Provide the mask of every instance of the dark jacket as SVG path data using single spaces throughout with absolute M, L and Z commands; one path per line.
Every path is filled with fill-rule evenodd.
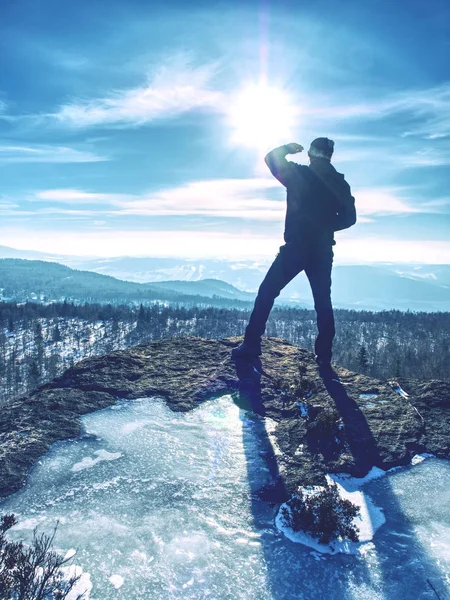
M 266 163 L 272 173 L 287 189 L 287 206 L 284 237 L 286 242 L 297 242 L 304 237 L 318 239 L 327 244 L 334 244 L 334 232 L 352 226 L 356 221 L 355 201 L 351 195 L 350 188 L 342 174 L 338 173 L 329 160 L 322 158 L 313 159 L 310 166 L 301 165 L 286 160 L 286 152 L 283 146 L 270 152 L 266 157 Z

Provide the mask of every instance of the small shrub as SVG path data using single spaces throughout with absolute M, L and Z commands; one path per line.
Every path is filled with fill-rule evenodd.
M 294 532 L 302 531 L 317 539 L 321 543 L 326 544 L 338 538 L 347 539 L 353 542 L 359 542 L 358 529 L 352 521 L 359 513 L 359 508 L 347 500 L 340 498 L 336 484 L 327 484 L 324 489 L 316 493 L 308 495 L 301 491 L 294 495 L 282 508 L 282 515 L 287 525 L 291 527 Z
M 291 379 L 281 378 L 274 378 L 274 385 L 280 393 L 283 403 L 293 402 L 304 399 L 306 396 L 310 396 L 315 390 L 314 382 L 309 380 L 306 376 L 307 368 L 303 365 L 299 363 L 298 370 L 298 374 Z
M 324 437 L 324 439 L 329 438 L 340 437 L 340 431 L 339 426 L 340 420 L 340 416 L 335 409 L 324 409 L 318 413 L 314 420 L 310 425 L 309 429 L 315 432 L 316 436 Z
M 18 522 L 14 515 L 3 515 L 0 520 L 0 600 L 64 600 L 79 580 L 81 576 L 73 576 L 66 578 L 61 568 L 66 565 L 72 559 L 65 559 L 53 550 L 52 546 L 56 532 L 56 526 L 52 535 L 38 534 L 34 530 L 32 544 L 28 547 L 21 542 L 12 542 L 7 540 L 5 533 Z M 81 600 L 86 596 L 82 594 L 77 596 L 77 600 Z

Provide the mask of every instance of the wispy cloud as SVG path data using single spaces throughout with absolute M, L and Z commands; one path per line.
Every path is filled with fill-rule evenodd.
M 56 207 L 44 207 L 39 210 L 39 215 L 58 215 L 81 216 L 90 216 L 97 215 L 97 211 L 89 210 L 71 209 Z
M 155 193 L 139 199 L 114 202 L 122 208 L 122 214 L 161 215 L 183 214 L 247 218 L 261 220 L 278 220 L 284 218 L 286 209 L 284 192 L 276 180 L 267 178 L 255 178 L 253 179 L 234 179 L 191 182 L 185 185 Z M 391 187 L 381 187 L 379 188 L 360 188 L 354 190 L 357 203 L 358 214 L 364 217 L 391 214 L 399 214 L 421 212 L 421 208 L 412 206 L 401 196 L 408 194 L 406 189 Z
M 45 190 L 37 192 L 33 195 L 33 198 L 45 201 L 63 203 L 92 204 L 98 204 L 102 203 L 109 204 L 113 204 L 122 201 L 126 198 L 134 198 L 130 196 L 118 194 L 98 193 L 88 192 L 81 190 L 64 188 L 62 189 L 57 189 Z
M 379 216 L 393 214 L 397 214 L 418 213 L 423 212 L 422 208 L 417 206 L 413 206 L 405 201 L 401 196 L 407 192 L 402 188 L 384 187 L 378 188 L 355 188 L 353 192 L 356 199 L 356 205 L 358 214 L 362 216 Z
M 270 196 L 270 192 L 275 188 L 279 188 L 279 183 L 271 179 L 261 178 L 253 179 L 229 179 L 191 182 L 185 185 L 151 194 L 136 200 L 119 203 L 122 214 L 145 215 L 201 215 L 213 217 L 225 217 L 248 218 L 259 220 L 278 220 L 283 218 L 285 210 L 285 203 Z
M 222 179 L 190 182 L 180 186 L 141 195 L 91 192 L 77 189 L 53 189 L 36 192 L 29 198 L 50 203 L 98 205 L 100 214 L 120 216 L 163 216 L 196 215 L 214 218 L 222 217 L 266 221 L 279 221 L 284 218 L 286 209 L 284 192 L 276 180 L 268 178 L 251 178 L 249 179 Z M 380 187 L 378 188 L 355 188 L 354 193 L 360 222 L 371 222 L 374 217 L 393 214 L 419 213 L 428 211 L 428 205 L 420 206 L 413 206 L 403 197 L 408 195 L 408 188 Z
M 336 151 L 333 163 L 337 165 L 353 163 L 354 164 L 370 164 L 374 163 L 383 168 L 386 172 L 406 168 L 435 167 L 450 164 L 450 147 L 438 146 L 430 140 L 426 142 L 422 139 L 413 141 L 402 138 L 386 138 L 383 144 L 375 142 L 371 143 L 370 139 L 363 140 L 359 143 L 353 142 L 351 146 L 347 145 L 344 149 L 341 148 L 342 136 L 337 137 Z
M 450 164 L 450 148 L 447 150 L 436 148 L 434 144 L 433 147 L 422 148 L 414 152 L 398 156 L 397 158 L 399 163 L 407 167 L 431 167 L 442 166 Z
M 144 85 L 131 89 L 113 91 L 105 97 L 90 99 L 77 99 L 61 107 L 54 116 L 61 122 L 76 127 L 85 127 L 104 124 L 117 124 L 140 125 L 164 117 L 170 117 L 199 108 L 216 108 L 221 101 L 221 94 L 210 87 L 210 83 L 217 70 L 217 66 L 213 64 L 193 66 L 186 55 L 178 54 L 163 62 L 150 76 Z
M 414 88 L 389 93 L 377 98 L 375 93 L 372 98 L 363 101 L 349 102 L 341 100 L 334 95 L 332 105 L 328 98 L 315 97 L 314 102 L 305 105 L 305 114 L 328 121 L 334 122 L 338 119 L 382 119 L 393 116 L 404 115 L 414 120 L 415 124 L 403 132 L 403 136 L 418 136 L 430 139 L 435 139 L 450 136 L 450 81 L 434 87 L 418 89 Z M 355 89 L 354 96 L 364 96 Z
M 34 211 L 28 211 L 23 208 L 20 203 L 13 201 L 6 196 L 0 198 L 0 219 L 3 219 L 7 217 L 15 217 L 17 216 L 22 217 L 28 215 L 35 214 Z
M 437 198 L 433 200 L 424 202 L 422 205 L 423 210 L 428 212 L 440 214 L 448 214 L 450 211 L 450 195 L 447 197 Z
M 285 203 L 272 197 L 275 188 L 277 196 L 283 197 L 283 193 L 278 182 L 268 178 L 254 178 L 252 179 L 225 179 L 191 182 L 181 186 L 141 195 L 106 193 L 96 193 L 73 189 L 57 189 L 40 191 L 34 194 L 34 198 L 41 201 L 74 204 L 92 204 L 102 205 L 102 215 L 166 216 L 187 215 L 200 215 L 214 217 L 250 218 L 256 220 L 281 220 L 285 213 Z
M 18 209 L 14 208 L 6 208 L 0 207 L 0 215 L 2 218 L 9 217 L 17 218 L 19 220 L 23 220 L 24 217 L 36 216 L 36 212 L 31 210 Z
M 421 121 L 404 134 L 407 135 L 420 135 L 430 139 L 435 139 L 450 136 L 450 80 L 442 85 L 422 90 L 405 92 L 400 96 L 401 100 L 401 105 L 404 110 L 408 110 Z
M 110 160 L 107 157 L 98 155 L 88 151 L 79 150 L 72 148 L 63 146 L 41 145 L 28 145 L 24 146 L 14 145 L 0 145 L 0 163 L 42 162 L 59 163 L 74 163 L 97 162 Z
M 10 209 L 15 209 L 19 207 L 19 204 L 11 201 L 6 198 L 0 198 L 0 211 Z

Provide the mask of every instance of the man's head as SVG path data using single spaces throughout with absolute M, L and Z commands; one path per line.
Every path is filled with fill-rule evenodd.
M 328 138 L 324 137 L 320 137 L 315 139 L 312 141 L 308 152 L 308 156 L 312 159 L 317 158 L 324 158 L 330 160 L 334 150 L 334 141 Z

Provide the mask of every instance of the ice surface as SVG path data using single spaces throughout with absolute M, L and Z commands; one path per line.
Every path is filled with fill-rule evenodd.
M 390 382 L 395 392 L 396 392 L 404 398 L 407 399 L 409 398 L 409 394 L 404 391 L 401 387 L 398 382 L 394 381 Z
M 93 453 L 97 455 L 97 458 L 86 457 L 82 460 L 72 466 L 71 471 L 79 471 L 85 469 L 90 468 L 94 466 L 98 463 L 104 461 L 108 461 L 115 460 L 121 457 L 123 455 L 120 453 L 112 453 L 105 450 L 98 450 Z
M 295 404 L 299 410 L 300 416 L 303 417 L 307 417 L 309 412 L 310 406 L 308 403 L 297 401 Z
M 109 578 L 109 580 L 116 589 L 118 589 L 122 586 L 124 582 L 124 578 L 121 575 L 115 574 Z
M 450 570 L 450 464 L 433 458 L 412 467 L 386 474 L 374 468 L 363 481 L 333 476 L 345 494 L 363 494 L 366 510 L 364 518 L 371 527 L 365 538 L 374 537 L 359 546 L 358 554 L 324 554 L 303 544 L 294 544 L 275 527 L 276 507 L 260 501 L 260 491 L 276 477 L 271 460 L 276 423 L 240 410 L 228 396 L 205 404 L 188 413 L 173 413 L 159 400 L 122 401 L 115 406 L 83 417 L 86 434 L 77 440 L 57 443 L 32 471 L 24 489 L 0 503 L 0 512 L 15 512 L 19 521 L 10 536 L 30 541 L 35 527 L 50 534 L 59 520 L 55 546 L 63 556 L 77 548 L 73 568 L 83 575 L 76 591 L 90 590 L 90 600 L 251 600 L 320 600 L 400 600 L 436 600 L 427 580 L 431 581 L 444 599 Z M 276 463 L 283 465 L 283 456 L 275 453 Z M 387 522 L 381 526 L 379 520 L 383 515 Z

